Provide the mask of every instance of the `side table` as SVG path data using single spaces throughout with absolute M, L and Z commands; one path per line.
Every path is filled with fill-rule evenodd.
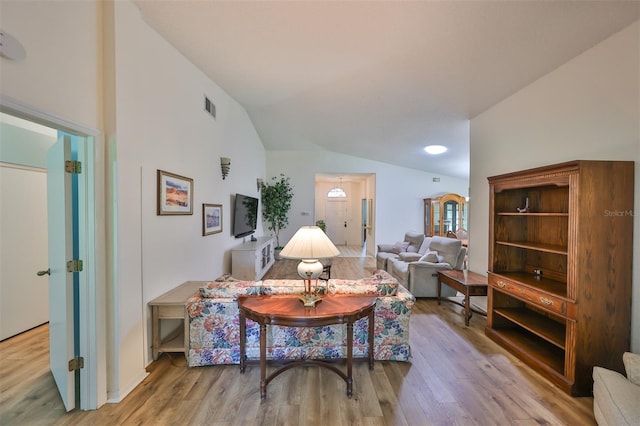
M 186 303 L 189 298 L 197 292 L 199 288 L 206 283 L 203 281 L 188 281 L 154 299 L 148 303 L 152 310 L 152 352 L 153 360 L 157 360 L 158 356 L 160 352 L 184 352 L 186 358 L 187 356 L 189 341 L 189 323 L 186 311 Z M 183 320 L 183 327 L 175 333 L 171 334 L 161 341 L 161 322 L 165 319 L 179 319 Z
M 438 273 L 438 289 L 437 296 L 438 304 L 441 304 L 441 288 L 443 283 L 454 289 L 464 294 L 464 303 L 449 299 L 446 300 L 464 307 L 465 326 L 469 326 L 469 321 L 472 315 L 472 311 L 486 316 L 486 313 L 471 308 L 470 296 L 487 296 L 488 278 L 481 275 L 467 270 L 440 270 Z
M 326 368 L 334 372 L 346 381 L 347 388 L 347 396 L 351 398 L 353 390 L 352 368 L 353 354 L 353 323 L 361 318 L 368 317 L 369 369 L 373 369 L 374 363 L 374 312 L 376 297 L 368 296 L 326 296 L 313 308 L 305 308 L 299 299 L 298 295 L 284 295 L 282 296 L 242 296 L 238 297 L 240 337 L 240 371 L 244 374 L 246 361 L 246 318 L 251 319 L 260 325 L 260 385 L 261 399 L 266 399 L 266 389 L 269 382 L 283 372 L 300 365 L 311 364 Z M 296 327 L 315 327 L 345 323 L 347 327 L 347 374 L 330 363 L 314 359 L 300 360 L 289 362 L 266 377 L 266 324 Z

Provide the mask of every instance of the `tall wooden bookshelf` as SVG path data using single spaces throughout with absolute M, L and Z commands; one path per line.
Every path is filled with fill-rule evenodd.
M 567 393 L 576 396 L 592 395 L 592 366 L 602 366 L 623 373 L 622 354 L 630 348 L 634 163 L 626 161 L 574 161 L 487 178 L 490 185 L 490 223 L 488 312 L 486 335 L 507 349 Z

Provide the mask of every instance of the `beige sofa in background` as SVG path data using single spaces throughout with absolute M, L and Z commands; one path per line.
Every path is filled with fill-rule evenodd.
M 377 245 L 376 262 L 376 266 L 378 270 L 383 270 L 388 271 L 388 260 L 396 257 L 402 253 L 417 253 L 421 246 L 425 237 L 421 232 L 409 231 L 405 233 L 403 241 L 399 241 L 393 244 L 381 244 Z
M 402 253 L 387 260 L 387 271 L 416 297 L 437 297 L 438 283 L 438 270 L 462 269 L 467 251 L 462 245 L 461 240 L 438 236 L 426 237 L 417 253 Z M 448 297 L 455 296 L 457 291 L 443 284 L 441 297 Z

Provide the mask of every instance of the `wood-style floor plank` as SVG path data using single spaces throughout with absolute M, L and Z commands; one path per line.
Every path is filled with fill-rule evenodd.
M 119 404 L 108 404 L 95 411 L 65 413 L 48 366 L 48 326 L 43 326 L 0 343 L 0 424 L 5 425 L 275 425 L 372 426 L 456 425 L 594 425 L 593 398 L 571 398 L 486 337 L 483 332 L 487 320 L 479 315 L 473 315 L 469 327 L 465 327 L 461 307 L 450 303 L 437 304 L 435 300 L 419 299 L 414 307 L 410 327 L 412 358 L 410 362 L 376 362 L 371 372 L 366 362 L 354 362 L 354 396 L 350 399 L 346 397 L 346 383 L 330 370 L 309 366 L 292 369 L 280 375 L 268 385 L 266 400 L 260 401 L 258 364 L 250 364 L 242 375 L 236 365 L 188 368 L 182 354 L 164 354 L 148 367 L 149 376 Z M 359 278 L 371 274 L 375 268 L 375 259 L 343 256 L 333 259 L 332 278 Z M 264 278 L 297 278 L 296 261 L 280 260 Z M 344 251 L 351 255 L 357 255 L 358 250 Z

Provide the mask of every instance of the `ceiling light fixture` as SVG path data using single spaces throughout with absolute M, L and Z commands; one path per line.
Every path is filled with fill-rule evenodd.
M 447 147 L 440 145 L 429 145 L 424 148 L 425 152 L 432 155 L 438 155 L 443 153 L 447 151 Z

